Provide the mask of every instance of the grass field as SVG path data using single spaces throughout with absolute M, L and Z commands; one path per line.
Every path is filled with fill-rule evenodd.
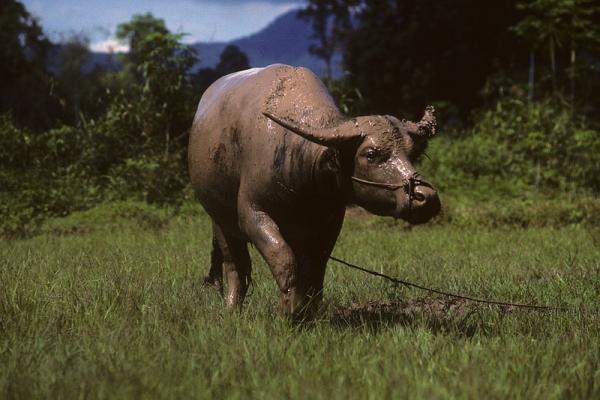
M 194 217 L 141 216 L 133 212 L 124 216 L 91 218 L 76 216 L 52 222 L 41 235 L 25 240 L 0 242 L 0 398 L 316 398 L 537 398 L 600 398 L 600 317 L 591 313 L 541 313 L 450 302 L 357 273 L 330 262 L 326 277 L 325 310 L 316 321 L 298 327 L 276 315 L 277 289 L 268 269 L 254 250 L 254 284 L 242 313 L 225 310 L 219 296 L 199 284 L 206 271 L 210 249 L 210 221 L 198 211 Z M 473 295 L 522 302 L 564 304 L 600 308 L 600 230 L 594 225 L 572 225 L 559 228 L 473 228 L 442 224 L 411 229 L 388 219 L 354 215 L 348 217 L 334 254 L 355 263 L 430 286 Z

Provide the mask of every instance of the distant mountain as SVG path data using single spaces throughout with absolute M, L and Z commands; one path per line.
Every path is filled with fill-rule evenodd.
M 309 47 L 316 41 L 311 38 L 312 30 L 310 23 L 297 17 L 298 10 L 292 10 L 278 17 L 265 28 L 254 34 L 227 42 L 196 43 L 191 45 L 198 51 L 199 61 L 193 69 L 213 67 L 218 63 L 221 52 L 229 44 L 237 45 L 248 57 L 251 67 L 260 67 L 275 63 L 281 63 L 309 68 L 318 75 L 325 75 L 325 62 L 309 53 Z M 122 67 L 118 55 L 114 54 L 98 52 L 92 52 L 90 59 L 84 67 L 84 72 L 91 72 L 97 65 L 112 70 L 118 70 Z M 60 68 L 62 45 L 57 45 L 50 54 L 48 66 L 52 72 L 58 72 Z M 333 67 L 333 76 L 341 76 L 339 65 L 339 56 Z
M 213 67 L 218 63 L 220 54 L 226 45 L 231 44 L 238 46 L 248 56 L 251 67 L 260 67 L 275 63 L 282 63 L 297 66 L 303 66 L 309 68 L 318 75 L 325 74 L 325 63 L 308 52 L 308 48 L 315 40 L 311 38 L 312 28 L 309 22 L 298 18 L 297 14 L 298 10 L 292 10 L 278 17 L 262 30 L 254 34 L 228 42 L 196 43 L 192 45 L 198 52 L 200 61 L 195 68 Z M 340 68 L 334 68 L 334 75 L 340 75 Z
M 119 55 L 117 54 L 100 52 L 90 52 L 89 59 L 82 65 L 82 71 L 85 75 L 91 72 L 97 67 L 100 67 L 106 70 L 117 71 L 122 68 L 122 63 L 119 59 Z M 56 74 L 60 73 L 61 67 L 63 60 L 64 47 L 61 43 L 52 45 L 49 51 L 46 62 L 46 66 L 49 72 Z

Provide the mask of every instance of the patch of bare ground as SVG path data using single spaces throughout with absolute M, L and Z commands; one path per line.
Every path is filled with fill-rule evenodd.
M 364 303 L 354 303 L 343 306 L 333 306 L 330 311 L 330 318 L 333 325 L 341 327 L 353 327 L 364 326 L 375 329 L 394 324 L 409 326 L 425 323 L 434 332 L 454 332 L 467 336 L 474 335 L 479 326 L 477 314 L 482 310 L 482 306 L 462 299 L 451 299 L 443 297 L 425 297 L 409 300 L 387 301 L 371 301 Z M 509 313 L 513 311 L 510 307 L 499 307 L 498 310 L 503 314 Z

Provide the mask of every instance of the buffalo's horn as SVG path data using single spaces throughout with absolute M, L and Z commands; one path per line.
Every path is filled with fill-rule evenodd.
M 427 106 L 423 117 L 420 122 L 416 123 L 412 122 L 408 122 L 410 131 L 414 135 L 426 138 L 432 138 L 436 133 L 436 129 L 437 125 L 436 120 L 434 113 L 435 110 L 433 106 Z
M 312 142 L 326 146 L 333 147 L 346 144 L 350 141 L 358 138 L 362 138 L 362 135 L 355 124 L 352 120 L 343 122 L 340 124 L 331 128 L 318 128 L 306 126 L 300 126 L 296 123 L 292 121 L 282 119 L 268 112 L 263 112 L 264 115 L 279 125 L 295 133 Z

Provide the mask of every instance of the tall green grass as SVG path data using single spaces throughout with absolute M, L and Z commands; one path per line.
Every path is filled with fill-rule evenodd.
M 433 314 L 424 309 L 416 311 L 411 319 L 393 320 L 380 313 L 363 311 L 358 318 L 346 318 L 349 311 L 378 302 L 397 306 L 426 295 L 330 264 L 326 275 L 325 310 L 314 322 L 296 326 L 275 314 L 278 292 L 267 266 L 253 250 L 254 283 L 242 313 L 225 309 L 217 294 L 199 284 L 207 270 L 210 248 L 210 222 L 198 209 L 176 219 L 160 213 L 149 219 L 132 210 L 119 215 L 100 209 L 49 223 L 42 234 L 27 240 L 0 242 L 0 398 L 403 398 L 600 398 L 600 320 L 598 314 L 508 311 L 486 306 L 468 306 L 464 313 Z M 498 228 L 456 227 L 450 223 L 409 229 L 399 222 L 359 214 L 348 216 L 334 255 L 416 282 L 467 294 L 525 302 L 564 304 L 594 308 L 600 307 L 600 232 L 595 224 L 523 229 L 508 225 Z

